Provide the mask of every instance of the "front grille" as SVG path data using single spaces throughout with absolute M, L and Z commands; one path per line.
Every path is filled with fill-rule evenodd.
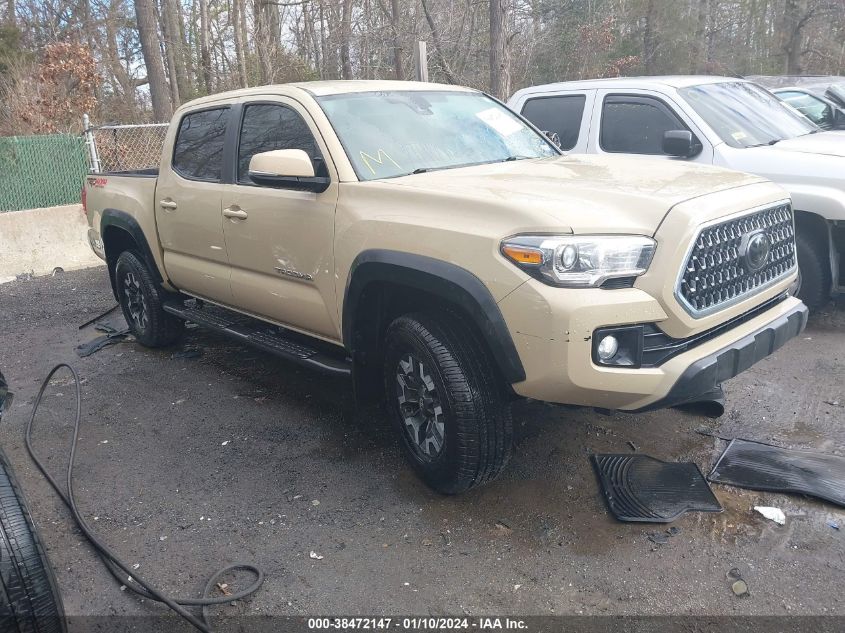
M 696 237 L 676 289 L 676 297 L 692 316 L 700 317 L 733 304 L 774 283 L 785 276 L 796 266 L 793 217 L 790 204 L 782 204 L 704 227 Z M 766 240 L 769 246 L 768 256 L 758 262 L 754 262 L 755 255 L 759 256 Z M 763 234 L 766 239 L 758 238 L 757 234 Z M 753 263 L 759 264 L 755 270 Z

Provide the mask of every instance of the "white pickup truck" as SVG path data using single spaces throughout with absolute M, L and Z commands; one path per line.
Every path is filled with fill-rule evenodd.
M 795 292 L 811 308 L 821 307 L 832 294 L 843 291 L 845 240 L 845 134 L 823 131 L 754 83 L 726 77 L 672 76 L 664 77 L 635 77 L 565 82 L 520 89 L 507 104 L 545 132 L 558 134 L 562 150 L 578 153 L 605 154 L 637 154 L 670 161 L 686 161 L 717 165 L 763 176 L 784 187 L 791 194 L 796 216 L 799 279 Z

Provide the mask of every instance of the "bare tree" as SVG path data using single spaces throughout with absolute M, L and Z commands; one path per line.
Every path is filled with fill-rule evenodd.
M 242 23 L 244 19 L 244 11 L 243 0 L 232 0 L 232 17 L 233 41 L 236 59 L 237 77 L 237 83 L 239 87 L 243 88 L 248 85 L 245 50 L 244 52 L 245 37 L 243 39 L 243 30 Z
M 211 76 L 212 72 L 210 48 L 209 46 L 210 32 L 210 23 L 208 9 L 208 0 L 199 0 L 200 22 L 200 65 L 202 82 L 207 94 L 212 93 L 212 85 Z
M 422 5 L 425 17 L 430 29 L 438 63 L 449 83 L 454 84 L 458 83 L 452 70 L 446 59 L 443 50 L 443 42 L 439 31 L 430 11 L 426 0 L 421 0 Z M 498 0 L 491 0 L 492 3 Z
M 138 32 L 144 63 L 146 68 L 154 117 L 159 121 L 165 121 L 173 114 L 168 92 L 168 86 L 158 42 L 157 22 L 153 0 L 134 0 Z
M 490 74 L 489 89 L 491 94 L 501 99 L 506 99 L 510 93 L 510 78 L 508 60 L 508 40 L 506 31 L 507 19 L 507 0 L 489 0 L 489 23 L 490 41 L 489 56 Z
M 351 26 L 352 8 L 353 0 L 342 0 L 341 37 L 340 51 L 342 75 L 342 79 L 352 79 L 353 74 L 351 56 Z
M 173 65 L 169 70 L 171 83 L 175 81 L 179 98 L 173 103 L 190 98 L 193 93 L 193 83 L 187 71 L 186 62 L 186 46 L 182 24 L 181 8 L 178 0 L 162 0 L 161 8 L 163 36 L 168 59 L 168 65 Z

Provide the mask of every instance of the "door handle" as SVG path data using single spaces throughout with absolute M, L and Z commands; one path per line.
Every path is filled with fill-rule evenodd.
M 232 206 L 223 209 L 223 216 L 234 219 L 239 219 L 243 220 L 248 218 L 248 213 L 236 206 Z
M 177 209 L 177 203 L 169 199 L 165 199 L 160 201 L 160 207 L 164 209 L 174 210 Z

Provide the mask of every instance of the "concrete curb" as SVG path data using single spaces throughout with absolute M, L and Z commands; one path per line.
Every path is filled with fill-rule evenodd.
M 57 267 L 68 270 L 92 267 L 105 264 L 92 252 L 87 239 L 87 222 L 79 204 L 0 213 L 0 283 L 12 281 L 19 275 L 29 274 L 36 276 L 50 274 Z

